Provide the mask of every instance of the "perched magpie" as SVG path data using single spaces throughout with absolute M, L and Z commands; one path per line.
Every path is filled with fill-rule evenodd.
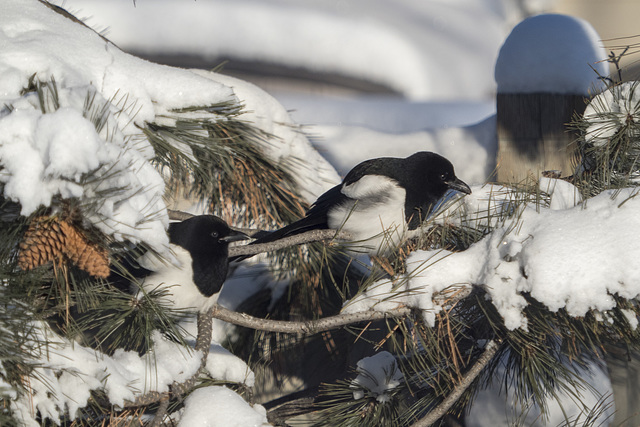
M 252 242 L 256 243 L 266 243 L 314 229 L 333 229 L 349 232 L 358 243 L 358 247 L 371 255 L 379 255 L 389 252 L 399 243 L 417 233 L 420 225 L 434 210 L 450 190 L 470 194 L 470 187 L 455 176 L 453 165 L 445 158 L 432 152 L 418 152 L 406 158 L 394 158 L 386 157 L 367 160 L 357 165 L 349 172 L 341 183 L 321 195 L 311 207 L 303 218 Z
M 200 215 L 183 221 L 170 224 L 168 232 L 172 250 L 178 263 L 167 262 L 147 253 L 137 260 L 141 268 L 135 272 L 135 276 L 145 276 L 138 279 L 141 286 L 147 291 L 166 286 L 173 308 L 204 312 L 216 303 L 218 294 L 226 278 L 228 270 L 228 247 L 231 242 L 249 238 L 245 234 L 231 229 L 222 219 L 212 215 Z

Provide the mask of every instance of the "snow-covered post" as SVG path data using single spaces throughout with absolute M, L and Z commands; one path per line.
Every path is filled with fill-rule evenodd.
M 543 14 L 526 19 L 514 28 L 501 47 L 495 69 L 495 78 L 498 86 L 497 103 L 497 130 L 499 145 L 497 179 L 502 182 L 520 182 L 532 173 L 535 178 L 544 170 L 559 170 L 564 177 L 573 173 L 575 147 L 572 143 L 576 136 L 567 127 L 575 115 L 583 113 L 588 95 L 599 87 L 598 76 L 608 76 L 608 65 L 605 52 L 597 33 L 588 22 L 571 16 L 552 14 Z

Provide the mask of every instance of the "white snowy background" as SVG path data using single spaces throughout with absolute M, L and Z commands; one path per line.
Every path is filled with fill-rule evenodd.
M 501 202 L 498 189 L 482 185 L 494 167 L 497 147 L 493 99 L 497 90 L 587 91 L 596 87 L 593 67 L 606 74 L 605 65 L 594 63 L 606 56 L 594 31 L 582 20 L 554 16 L 528 29 L 564 42 L 550 48 L 532 43 L 526 52 L 541 59 L 520 70 L 508 67 L 520 48 L 501 45 L 514 27 L 525 17 L 509 0 L 404 1 L 362 0 L 327 2 L 224 0 L 199 1 L 137 0 L 135 8 L 131 0 L 67 0 L 58 2 L 99 30 L 108 28 L 107 36 L 121 49 L 161 53 L 185 53 L 210 57 L 232 54 L 240 59 L 270 61 L 319 72 L 339 73 L 387 85 L 402 96 L 304 94 L 280 88 L 269 95 L 247 82 L 212 73 L 171 68 L 136 59 L 105 43 L 100 37 L 47 10 L 34 0 L 5 0 L 0 20 L 0 104 L 13 104 L 14 112 L 0 116 L 0 179 L 5 185 L 5 195 L 21 202 L 25 214 L 56 193 L 89 197 L 97 190 L 77 183 L 76 176 L 96 167 L 122 168 L 121 178 L 143 187 L 157 188 L 161 178 L 147 167 L 150 154 L 135 124 L 156 120 L 172 108 L 204 104 L 213 100 L 239 99 L 248 107 L 244 118 L 280 137 L 283 144 L 269 148 L 273 158 L 294 156 L 306 159 L 310 165 L 298 173 L 308 201 L 339 181 L 340 176 L 363 159 L 387 155 L 405 156 L 422 149 L 438 152 L 451 160 L 459 177 L 473 186 L 473 194 L 465 199 L 464 208 L 471 213 Z M 592 308 L 605 312 L 613 303 L 607 292 L 633 297 L 640 293 L 639 273 L 631 267 L 640 254 L 633 230 L 640 225 L 637 218 L 635 192 L 626 191 L 614 198 L 606 193 L 580 206 L 571 186 L 546 180 L 540 186 L 554 195 L 550 209 L 524 211 L 517 232 L 499 230 L 463 253 L 419 252 L 412 255 L 406 285 L 413 305 L 426 309 L 427 321 L 436 309 L 428 295 L 451 284 L 485 284 L 509 328 L 526 327 L 521 292 L 529 292 L 553 310 L 564 307 L 577 316 Z M 65 357 L 51 359 L 51 367 L 43 367 L 43 375 L 59 390 L 60 402 L 49 403 L 45 392 L 30 403 L 45 413 L 57 414 L 61 407 L 76 408 L 88 397 L 88 390 L 106 382 L 113 403 L 132 398 L 136 390 L 163 389 L 173 380 L 189 373 L 190 363 L 182 363 L 183 371 L 170 363 L 151 382 L 147 371 L 153 368 L 132 354 L 117 354 L 99 362 L 85 356 L 86 363 L 71 366 L 79 376 L 58 378 L 51 371 L 65 365 Z M 187 401 L 181 425 L 260 425 L 266 422 L 265 410 L 258 405 L 251 407 L 227 389 L 207 388 L 194 393 Z M 120 193 L 101 213 L 105 231 L 130 238 L 149 239 L 160 251 L 166 244 L 163 234 L 133 226 L 145 215 L 139 208 L 158 206 L 161 188 L 139 200 Z M 76 111 L 78 100 L 95 91 L 105 100 L 114 100 L 126 93 L 135 107 L 118 116 L 118 134 L 110 140 L 92 130 Z M 34 71 L 43 79 L 54 75 L 62 90 L 61 121 L 42 115 L 33 100 L 19 94 Z M 472 410 L 470 425 L 505 425 L 518 414 L 509 401 L 486 392 L 479 396 L 481 410 Z M 218 346 L 206 366 L 215 377 L 252 384 L 253 376 L 245 365 Z M 384 308 L 375 297 L 391 288 L 384 281 L 345 309 Z M 566 400 L 564 409 L 551 405 L 550 426 L 578 413 Z M 591 381 L 602 394 L 610 393 L 607 377 L 596 370 Z M 194 359 L 160 342 L 157 356 Z M 285 124 L 293 121 L 305 125 L 315 145 Z M 541 12 L 553 2 L 525 2 L 529 12 Z M 213 419 L 203 408 L 202 402 L 217 402 Z M 83 163 L 63 160 L 78 152 L 86 153 Z M 125 162 L 112 153 L 117 147 L 132 157 Z M 151 227 L 166 226 L 166 214 L 157 216 Z M 530 41 L 531 32 L 517 33 L 520 43 Z M 61 343 L 60 352 L 84 352 Z M 120 372 L 123 358 L 134 372 Z M 502 71 L 493 76 L 500 53 Z M 29 405 L 17 406 L 29 418 Z M 585 403 L 597 401 L 597 396 L 585 396 Z M 131 170 L 147 171 L 133 177 Z

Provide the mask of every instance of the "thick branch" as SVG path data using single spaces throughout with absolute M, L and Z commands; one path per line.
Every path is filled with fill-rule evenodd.
M 311 334 L 339 328 L 350 324 L 367 321 L 378 320 L 389 318 L 396 318 L 408 316 L 411 312 L 411 308 L 403 307 L 385 312 L 373 311 L 373 310 L 356 313 L 342 314 L 315 320 L 303 321 L 282 321 L 258 318 L 243 313 L 239 313 L 218 305 L 215 305 L 212 309 L 212 313 L 213 317 L 233 324 L 257 330 L 273 332 L 296 334 Z
M 491 340 L 487 344 L 483 353 L 475 363 L 464 376 L 461 381 L 449 395 L 432 411 L 412 425 L 411 427 L 429 427 L 441 418 L 461 396 L 469 387 L 481 372 L 496 354 L 499 348 L 499 344 L 495 341 Z

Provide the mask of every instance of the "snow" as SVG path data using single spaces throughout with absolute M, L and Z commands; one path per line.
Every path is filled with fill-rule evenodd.
M 126 401 L 131 401 L 148 391 L 165 392 L 174 381 L 183 381 L 194 375 L 200 367 L 201 353 L 189 351 L 178 344 L 167 341 L 157 333 L 153 336 L 154 348 L 152 352 L 140 357 L 136 352 L 117 350 L 112 357 L 97 353 L 93 350 L 59 337 L 44 324 L 35 323 L 33 331 L 49 341 L 49 345 L 41 351 L 40 357 L 30 362 L 36 365 L 34 375 L 29 385 L 31 391 L 30 395 L 23 394 L 17 399 L 11 402 L 13 411 L 19 414 L 26 425 L 38 426 L 33 411 L 38 410 L 42 416 L 56 421 L 67 412 L 74 418 L 77 410 L 85 406 L 92 390 L 103 390 L 114 405 L 122 407 Z
M 235 356 L 219 344 L 214 343 L 211 347 L 205 368 L 211 377 L 221 380 L 231 382 L 244 384 L 249 387 L 253 387 L 255 380 L 255 375 L 244 361 Z
M 372 356 L 363 358 L 357 362 L 357 377 L 352 381 L 351 388 L 355 390 L 353 391 L 354 399 L 358 400 L 368 395 L 374 396 L 378 402 L 385 403 L 390 401 L 391 397 L 388 393 L 400 385 L 403 379 L 403 374 L 398 368 L 397 362 L 394 355 L 386 351 L 382 351 Z
M 269 426 L 266 415 L 266 410 L 260 404 L 251 406 L 239 395 L 226 387 L 218 386 L 211 386 L 196 390 L 186 398 L 184 411 L 177 427 L 252 427 Z
M 436 313 L 442 308 L 433 301 L 433 295 L 452 286 L 481 286 L 486 290 L 509 329 L 527 328 L 527 320 L 522 311 L 528 305 L 522 294 L 527 293 L 554 312 L 564 307 L 571 316 L 582 317 L 590 310 L 605 312 L 616 306 L 612 294 L 631 299 L 640 295 L 640 273 L 634 266 L 634 259 L 640 255 L 640 245 L 633 230 L 640 230 L 640 221 L 636 214 L 640 202 L 635 189 L 605 192 L 579 205 L 574 205 L 575 190 L 566 182 L 555 186 L 550 209 L 529 204 L 523 211 L 465 251 L 455 253 L 444 250 L 413 252 L 407 260 L 407 274 L 395 283 L 385 280 L 378 282 L 356 299 L 349 302 L 343 311 L 354 312 L 370 309 L 381 311 L 397 307 L 403 304 L 423 309 L 426 321 L 433 326 Z M 508 205 L 511 195 L 489 186 L 472 188 L 473 193 L 462 201 L 469 216 L 473 218 L 487 212 L 487 205 Z M 545 177 L 542 182 L 545 189 L 550 187 Z
M 440 307 L 431 296 L 451 287 L 483 286 L 510 329 L 526 328 L 524 291 L 552 310 L 566 309 L 571 315 L 582 316 L 590 309 L 605 313 L 613 307 L 612 293 L 631 299 L 640 294 L 639 273 L 633 267 L 640 253 L 637 212 L 640 199 L 631 188 L 582 201 L 569 183 L 545 178 L 540 181 L 541 190 L 552 194 L 549 207 L 527 206 L 511 220 L 500 224 L 497 217 L 513 210 L 514 195 L 507 188 L 482 184 L 493 169 L 497 147 L 493 98 L 497 86 L 492 76 L 499 48 L 518 15 L 499 0 L 440 2 L 403 1 L 401 6 L 380 0 L 342 2 L 310 1 L 307 9 L 290 0 L 269 2 L 216 0 L 183 3 L 138 1 L 134 9 L 130 0 L 66 2 L 71 9 L 81 9 L 110 28 L 116 45 L 138 50 L 222 55 L 231 45 L 239 58 L 272 60 L 320 71 L 342 72 L 389 85 L 412 101 L 381 99 L 304 99 L 284 93 L 275 98 L 250 83 L 206 71 L 180 69 L 154 64 L 128 55 L 93 32 L 54 13 L 35 0 L 5 1 L 0 19 L 0 104 L 13 106 L 0 112 L 0 176 L 5 196 L 21 203 L 24 216 L 41 206 L 51 206 L 55 197 L 77 197 L 89 204 L 99 192 L 112 191 L 87 221 L 118 240 L 145 241 L 162 253 L 166 247 L 167 220 L 162 175 L 149 163 L 154 153 L 139 128 L 147 122 L 176 120 L 175 108 L 233 100 L 241 101 L 247 109 L 241 117 L 276 137 L 265 149 L 273 159 L 291 163 L 308 202 L 331 186 L 354 165 L 367 158 L 390 155 L 403 157 L 421 149 L 435 151 L 452 160 L 459 178 L 476 185 L 448 220 L 460 220 L 463 211 L 470 222 L 482 223 L 490 210 L 496 230 L 464 252 L 419 251 L 409 256 L 406 276 L 377 282 L 345 307 L 344 311 L 385 310 L 404 304 L 423 309 L 426 321 L 433 322 Z M 199 355 L 156 336 L 153 358 L 121 351 L 109 357 L 57 337 L 37 371 L 44 381 L 34 381 L 32 402 L 23 397 L 12 403 L 28 425 L 35 425 L 33 408 L 54 419 L 66 410 L 72 415 L 85 404 L 91 390 L 103 389 L 113 403 L 120 405 L 147 390 L 166 391 L 170 383 L 190 377 L 198 369 Z M 574 18 L 548 15 L 532 18 L 515 28 L 500 52 L 495 75 L 500 92 L 541 90 L 584 93 L 592 87 L 595 73 L 588 66 L 605 57 L 590 26 Z M 265 425 L 265 408 L 248 405 L 238 394 L 224 387 L 206 387 L 189 395 L 179 422 L 183 425 Z M 385 401 L 401 377 L 392 355 L 382 353 L 358 363 L 359 376 L 355 383 Z M 215 343 L 205 365 L 209 374 L 222 380 L 253 384 L 254 376 L 246 364 Z M 56 79 L 61 108 L 43 114 L 34 95 L 20 93 L 35 72 L 41 80 Z M 86 96 L 93 96 L 111 112 L 106 128 L 99 130 L 81 113 Z M 323 137 L 314 143 L 329 161 L 317 154 L 286 112 L 290 108 L 309 133 Z M 82 179 L 95 170 L 119 172 L 98 187 Z M 622 116 L 630 109 L 607 94 L 596 99 Z M 531 41 L 529 30 L 563 43 L 523 45 Z M 535 59 L 532 65 L 513 67 L 520 51 Z M 605 138 L 612 133 L 595 122 L 591 134 Z M 620 87 L 629 99 L 638 100 L 628 85 Z M 230 291 L 220 300 L 235 301 Z M 192 212 L 203 208 L 189 201 Z M 126 193 L 112 190 L 127 185 Z
M 585 109 L 584 116 L 585 120 L 588 124 L 586 131 L 586 139 L 592 144 L 597 147 L 605 145 L 621 126 L 625 126 L 630 119 L 636 122 L 640 119 L 640 113 L 638 107 L 640 104 L 640 92 L 637 81 L 623 83 L 614 87 L 610 90 L 601 93 L 594 97 Z M 632 132 L 635 127 L 630 127 Z
M 539 92 L 569 94 L 586 94 L 599 92 L 603 87 L 603 83 L 596 78 L 608 75 L 608 64 L 605 60 L 606 53 L 599 36 L 593 27 L 585 20 L 571 16 L 556 14 L 543 14 L 528 18 L 515 26 L 501 47 L 495 66 L 495 79 L 500 93 L 534 93 Z
M 482 99 L 494 92 L 493 68 L 499 47 L 511 28 L 520 18 L 520 13 L 511 2 L 498 0 L 457 0 L 449 2 L 404 0 L 398 3 L 381 0 L 355 0 L 332 2 L 321 0 L 305 1 L 303 5 L 295 0 L 262 1 L 252 0 L 213 0 L 188 3 L 172 0 L 137 1 L 134 9 L 130 0 L 104 2 L 99 0 L 59 0 L 57 4 L 63 4 L 80 16 L 89 17 L 88 23 L 98 29 L 108 29 L 107 34 L 114 43 L 128 51 L 169 54 L 176 53 L 215 59 L 223 57 L 245 60 L 284 64 L 291 67 L 353 76 L 386 85 L 412 99 L 448 99 L 452 93 L 465 94 L 464 99 Z M 546 5 L 536 6 L 528 2 L 532 8 L 539 10 Z

